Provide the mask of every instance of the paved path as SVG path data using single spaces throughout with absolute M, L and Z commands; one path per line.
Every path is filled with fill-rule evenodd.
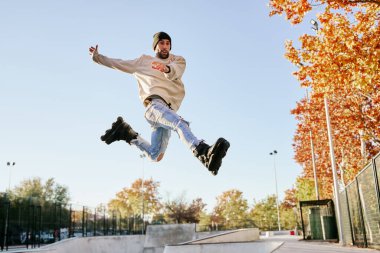
M 292 236 L 272 236 L 270 237 L 261 237 L 261 240 L 280 241 L 284 242 L 280 247 L 276 249 L 273 253 L 329 253 L 376 253 L 380 252 L 380 251 L 372 249 L 365 248 L 359 248 L 351 246 L 341 246 L 337 243 L 323 242 L 317 241 L 319 242 L 308 241 L 302 240 L 302 237 Z

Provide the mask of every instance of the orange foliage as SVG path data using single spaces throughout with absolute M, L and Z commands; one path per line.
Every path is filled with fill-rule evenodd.
M 300 68 L 294 74 L 299 81 L 301 86 L 311 90 L 310 98 L 300 100 L 292 111 L 298 123 L 294 139 L 295 160 L 304 167 L 303 176 L 307 178 L 313 178 L 313 171 L 311 155 L 310 136 L 311 131 L 313 138 L 316 166 L 321 193 L 325 197 L 331 197 L 332 191 L 332 177 L 330 155 L 328 142 L 325 111 L 323 98 L 327 95 L 329 102 L 331 122 L 333 133 L 336 160 L 338 164 L 339 173 L 343 172 L 345 184 L 351 180 L 370 158 L 380 150 L 380 55 L 380 0 L 367 1 L 345 0 L 317 0 L 313 1 L 301 0 L 270 0 L 271 15 L 285 13 L 288 20 L 294 24 L 301 22 L 307 12 L 313 8 L 312 3 L 325 6 L 324 12 L 318 15 L 319 28 L 315 35 L 305 34 L 299 38 L 299 49 L 289 40 L 285 45 L 286 52 L 285 57 Z
M 285 14 L 287 19 L 293 24 L 297 24 L 303 21 L 305 14 L 311 10 L 316 6 L 324 6 L 325 8 L 338 9 L 342 9 L 348 12 L 352 11 L 352 8 L 356 7 L 360 5 L 369 6 L 380 6 L 380 0 L 269 0 L 269 6 L 271 9 L 270 16 L 276 15 Z

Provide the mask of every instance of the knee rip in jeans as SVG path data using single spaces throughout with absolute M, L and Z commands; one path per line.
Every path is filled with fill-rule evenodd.
M 161 161 L 164 155 L 164 153 L 159 153 L 161 154 L 157 157 L 156 162 L 157 162 Z
M 152 162 L 159 162 L 163 159 L 164 153 L 160 153 L 160 154 L 156 156 L 156 155 L 150 157 Z

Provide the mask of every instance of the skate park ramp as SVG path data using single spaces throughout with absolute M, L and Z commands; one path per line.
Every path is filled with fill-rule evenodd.
M 166 246 L 164 252 L 165 253 L 271 253 L 283 244 L 280 242 L 258 242 L 253 242 L 231 243 L 223 243 L 201 244 L 186 245 L 170 246 Z
M 144 240 L 145 236 L 137 235 L 130 235 L 126 236 L 108 236 L 86 237 L 79 237 L 67 239 L 39 248 L 28 250 L 24 250 L 26 249 L 11 252 L 24 253 L 28 252 L 39 253 L 142 253 L 144 246 Z
M 195 240 L 175 245 L 166 245 L 163 253 L 233 253 L 237 252 L 242 253 L 267 253 L 272 252 L 276 249 L 282 245 L 282 242 L 265 242 L 259 241 L 259 229 L 241 229 L 221 233 L 214 235 L 209 236 Z
M 184 242 L 191 241 L 196 239 L 196 235 L 195 231 L 196 229 L 195 224 L 171 224 L 173 225 L 168 225 L 148 226 L 146 232 L 145 241 L 144 246 L 143 253 L 162 253 L 166 245 L 171 244 L 176 244 Z
M 33 249 L 32 252 L 51 253 L 134 253 L 206 253 L 233 253 L 237 252 L 242 253 L 267 253 L 272 252 L 282 244 L 282 242 L 268 241 L 259 241 L 259 230 L 254 228 L 220 232 L 195 233 L 195 224 L 175 224 L 173 225 L 153 225 L 147 227 L 146 235 L 105 236 L 72 238 L 60 241 L 37 249 Z M 25 249 L 16 252 L 29 252 Z

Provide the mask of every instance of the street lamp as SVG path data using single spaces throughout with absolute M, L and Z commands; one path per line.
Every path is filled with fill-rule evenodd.
M 314 177 L 315 191 L 315 192 L 317 200 L 320 200 L 319 194 L 318 181 L 316 169 L 315 156 L 313 140 L 313 137 L 311 127 L 310 128 L 309 134 L 310 140 L 311 151 L 312 163 Z M 306 93 L 307 101 L 310 102 L 307 90 L 306 89 Z
M 144 154 L 140 154 L 140 158 L 142 158 L 142 179 L 141 188 L 141 192 L 142 198 L 141 196 L 142 206 L 142 235 L 144 234 L 144 158 L 147 156 Z
M 343 237 L 343 230 L 342 226 L 343 223 L 341 213 L 341 208 L 339 196 L 339 191 L 337 174 L 335 157 L 333 141 L 332 130 L 330 119 L 329 108 L 329 103 L 326 94 L 324 96 L 324 103 L 326 118 L 327 130 L 330 153 L 331 164 L 333 177 L 333 182 L 335 201 L 335 207 L 336 205 L 335 211 L 337 219 L 337 223 L 339 239 L 339 243 L 343 245 L 344 243 L 342 239 Z M 318 32 L 318 22 L 312 19 L 310 22 L 313 26 L 312 29 Z
M 11 169 L 14 165 L 15 166 L 16 163 L 14 162 L 7 162 L 7 166 L 9 167 L 9 178 L 8 187 L 8 191 L 10 190 L 11 178 Z
M 311 19 L 310 22 L 313 26 L 312 29 L 316 31 L 318 31 L 319 27 L 318 29 L 318 22 L 313 19 Z
M 3 204 L 7 204 L 6 215 L 5 219 L 4 232 L 4 236 L 3 245 L 6 246 L 7 251 L 8 249 L 8 230 L 9 216 L 10 202 L 6 192 L 5 195 L 4 201 L 8 200 Z M 7 162 L 7 166 L 9 167 L 9 176 L 8 191 L 10 191 L 11 173 L 11 169 L 15 164 L 15 162 Z
M 343 245 L 343 239 L 342 241 L 343 232 L 342 223 L 343 225 L 342 217 L 340 211 L 341 211 L 339 195 L 338 182 L 335 157 L 333 142 L 332 130 L 330 120 L 328 101 L 326 96 L 325 95 L 324 99 L 326 118 L 328 136 L 330 152 L 331 166 L 332 164 L 333 180 L 334 187 L 335 203 L 336 207 L 335 210 L 337 218 L 338 223 L 339 243 Z
M 280 217 L 279 205 L 278 196 L 277 178 L 276 168 L 275 157 L 277 153 L 277 152 L 275 149 L 274 151 L 269 154 L 272 155 L 273 155 L 274 161 L 273 159 L 274 163 L 274 167 L 275 179 L 276 195 L 276 199 L 277 213 L 278 224 L 278 228 L 279 232 L 281 230 Z

